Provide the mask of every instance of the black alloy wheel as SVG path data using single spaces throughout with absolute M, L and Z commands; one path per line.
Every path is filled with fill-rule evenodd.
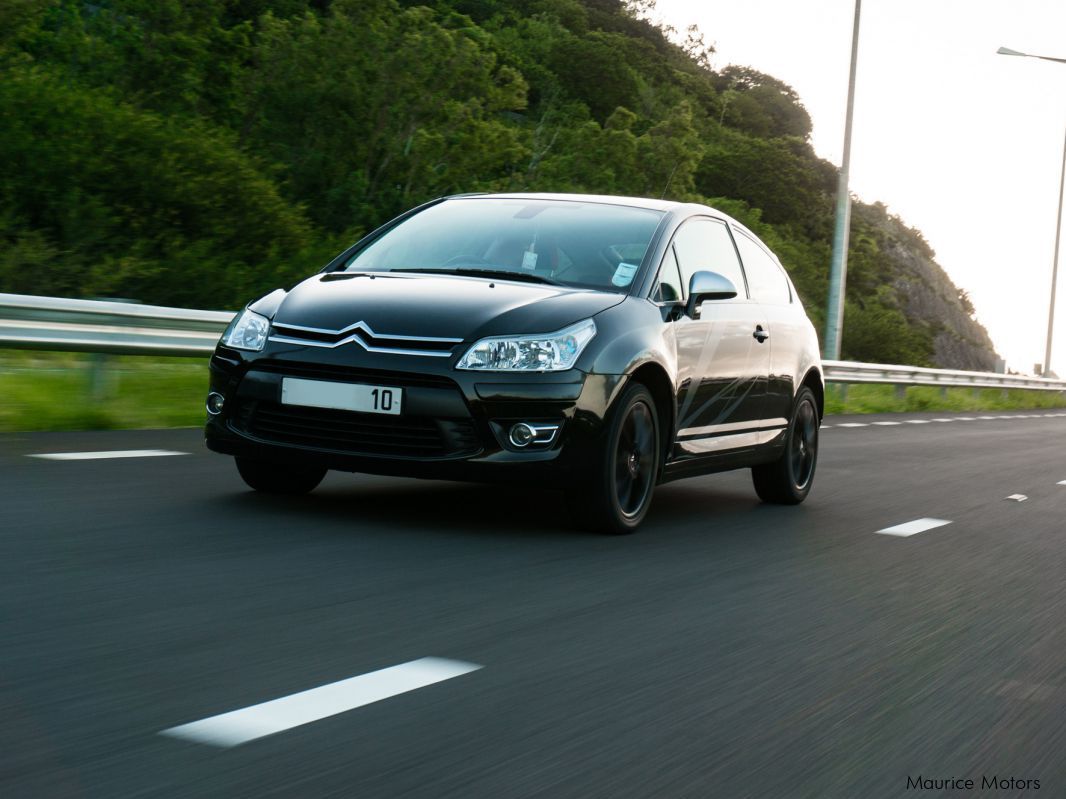
M 250 488 L 263 493 L 286 495 L 296 495 L 309 493 L 319 485 L 327 472 L 327 468 L 297 464 L 290 464 L 238 456 L 235 459 L 237 468 L 243 480 Z
M 568 493 L 568 504 L 573 515 L 585 528 L 615 534 L 630 533 L 638 527 L 649 509 L 658 473 L 661 448 L 658 421 L 653 398 L 647 388 L 641 384 L 632 384 L 617 401 L 589 480 Z
M 777 461 L 752 467 L 753 482 L 757 495 L 765 502 L 779 504 L 799 504 L 806 498 L 812 485 L 817 462 L 820 421 L 814 394 L 808 387 L 803 386 L 797 396 L 789 426 L 786 433 L 784 450 Z

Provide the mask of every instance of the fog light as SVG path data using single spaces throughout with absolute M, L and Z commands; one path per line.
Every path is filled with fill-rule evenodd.
M 208 413 L 214 416 L 219 414 L 222 412 L 224 405 L 224 397 L 220 394 L 216 392 L 211 392 L 208 396 L 206 402 L 206 409 Z
M 509 434 L 509 439 L 512 445 L 521 448 L 525 447 L 531 443 L 536 437 L 536 432 L 528 423 L 517 423 L 511 427 Z

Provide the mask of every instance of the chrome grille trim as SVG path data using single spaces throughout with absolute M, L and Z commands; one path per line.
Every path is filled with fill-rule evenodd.
M 358 336 L 353 335 L 335 342 L 320 342 L 304 339 L 299 339 L 281 336 L 271 336 L 267 339 L 271 342 L 326 348 L 335 348 L 351 342 L 357 343 L 367 351 L 373 353 L 436 357 L 451 357 L 452 351 L 436 351 L 374 347 L 368 345 Z
M 303 326 L 284 323 L 273 323 L 275 327 L 307 332 L 340 336 L 355 330 L 361 330 L 372 338 L 379 339 L 448 343 L 461 343 L 464 339 L 456 338 L 417 336 L 412 336 L 393 334 L 375 333 L 366 322 L 361 321 L 339 330 Z
M 451 357 L 454 345 L 463 342 L 462 338 L 426 337 L 375 333 L 369 325 L 361 321 L 338 330 L 280 323 L 273 324 L 269 338 L 271 342 L 332 349 L 355 342 L 371 353 L 406 355 L 428 357 Z M 399 347 L 375 346 L 376 343 L 384 341 L 422 343 L 428 345 L 451 345 L 444 349 L 419 349 L 415 347 Z M 324 341 L 300 337 L 300 331 L 321 336 L 340 337 L 334 341 Z

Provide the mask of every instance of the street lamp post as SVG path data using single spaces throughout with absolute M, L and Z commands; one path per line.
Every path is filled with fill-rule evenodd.
M 849 173 L 852 125 L 859 33 L 861 0 L 855 0 L 854 20 L 845 126 L 845 133 L 841 167 L 838 182 L 835 222 L 830 269 L 825 336 L 823 347 L 823 358 L 836 361 L 840 357 L 851 211 L 851 200 L 849 190 Z
M 1056 225 L 1048 319 L 1048 328 L 1043 373 L 1046 377 L 1051 371 L 1051 358 L 1056 298 L 1057 281 L 1063 209 L 1064 191 L 1066 187 L 1066 138 L 1064 138 L 1064 144 Z M 1061 63 L 1066 63 L 1066 59 L 1035 55 L 1017 51 L 1001 46 L 996 53 L 1004 55 L 1028 57 Z

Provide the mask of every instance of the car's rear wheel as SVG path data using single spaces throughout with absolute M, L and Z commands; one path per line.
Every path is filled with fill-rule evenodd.
M 798 393 L 786 435 L 785 447 L 779 459 L 771 463 L 759 465 L 752 468 L 753 483 L 757 494 L 764 502 L 778 504 L 799 504 L 806 498 L 812 485 L 817 462 L 818 448 L 819 417 L 814 393 L 804 385 Z
M 654 400 L 646 387 L 640 384 L 632 384 L 619 398 L 610 416 L 606 432 L 595 455 L 589 476 L 567 492 L 568 505 L 575 520 L 587 529 L 614 534 L 630 533 L 638 527 L 650 507 L 659 465 L 660 453 L 660 436 Z
M 325 476 L 327 469 L 323 467 L 291 464 L 238 456 L 235 459 L 238 472 L 247 485 L 257 491 L 265 493 L 295 495 L 308 493 L 316 488 Z

